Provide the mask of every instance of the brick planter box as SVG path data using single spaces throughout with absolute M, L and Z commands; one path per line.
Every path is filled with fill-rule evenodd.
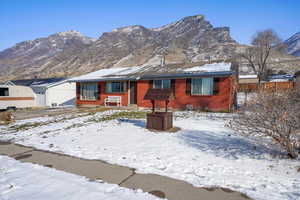
M 151 129 L 165 131 L 170 129 L 173 128 L 173 116 L 172 112 L 156 112 L 152 113 L 148 113 L 147 116 L 147 129 Z

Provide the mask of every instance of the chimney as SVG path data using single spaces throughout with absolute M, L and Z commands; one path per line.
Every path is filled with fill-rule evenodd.
M 161 61 L 161 66 L 164 66 L 165 64 L 165 56 L 163 54 Z
M 208 55 L 205 57 L 209 64 L 211 63 L 211 59 L 210 55 Z

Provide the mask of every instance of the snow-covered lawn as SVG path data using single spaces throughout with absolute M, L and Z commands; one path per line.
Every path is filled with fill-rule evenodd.
M 22 128 L 12 128 L 0 127 L 0 132 L 5 133 L 0 136 L 0 140 L 12 140 L 17 143 L 46 150 L 58 152 L 89 159 L 100 159 L 115 164 L 136 168 L 139 173 L 154 173 L 187 181 L 196 186 L 215 187 L 225 187 L 242 192 L 257 200 L 269 199 L 276 200 L 291 200 L 300 199 L 300 173 L 296 171 L 300 165 L 300 161 L 277 157 L 278 153 L 275 146 L 268 148 L 261 145 L 262 140 L 250 140 L 236 134 L 230 129 L 224 126 L 231 114 L 196 113 L 192 112 L 176 112 L 174 124 L 182 130 L 175 133 L 162 133 L 152 132 L 145 129 L 145 119 L 125 118 L 115 119 L 108 117 L 121 111 L 107 111 L 98 114 L 53 122 L 39 126 L 25 126 L 35 121 L 33 120 L 23 122 L 19 120 L 18 125 L 26 124 Z M 38 118 L 39 121 L 47 122 L 54 119 Z
M 22 163 L 6 156 L 0 156 L 0 200 L 64 200 L 68 199 L 77 200 L 85 200 L 83 199 L 91 200 L 95 199 L 106 200 L 156 200 L 160 199 L 139 190 L 137 191 L 122 188 L 117 185 L 98 182 L 90 182 L 85 178 L 80 176 L 67 173 L 53 169 L 33 164 L 26 163 Z

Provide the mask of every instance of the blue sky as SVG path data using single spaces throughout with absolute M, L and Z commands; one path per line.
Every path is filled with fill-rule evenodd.
M 88 36 L 97 38 L 104 32 L 108 32 L 118 27 L 130 25 L 142 25 L 149 28 L 162 26 L 187 16 L 202 14 L 215 26 L 229 26 L 231 30 L 231 36 L 240 43 L 247 44 L 250 42 L 252 36 L 256 31 L 271 28 L 275 30 L 282 39 L 286 39 L 295 33 L 300 31 L 300 0 L 147 0 L 113 0 L 109 1 L 95 0 L 0 0 L 0 50 L 13 46 L 15 43 L 40 37 L 45 37 L 51 34 L 68 30 L 77 30 Z

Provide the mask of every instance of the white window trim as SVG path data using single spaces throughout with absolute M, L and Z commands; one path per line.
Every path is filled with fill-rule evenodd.
M 98 99 L 97 95 L 95 99 L 83 98 L 82 91 L 82 85 L 85 84 L 96 84 L 97 86 L 97 91 L 99 91 L 99 86 L 97 82 L 83 82 L 85 83 L 81 83 L 80 86 L 80 100 L 85 101 L 97 101 Z

